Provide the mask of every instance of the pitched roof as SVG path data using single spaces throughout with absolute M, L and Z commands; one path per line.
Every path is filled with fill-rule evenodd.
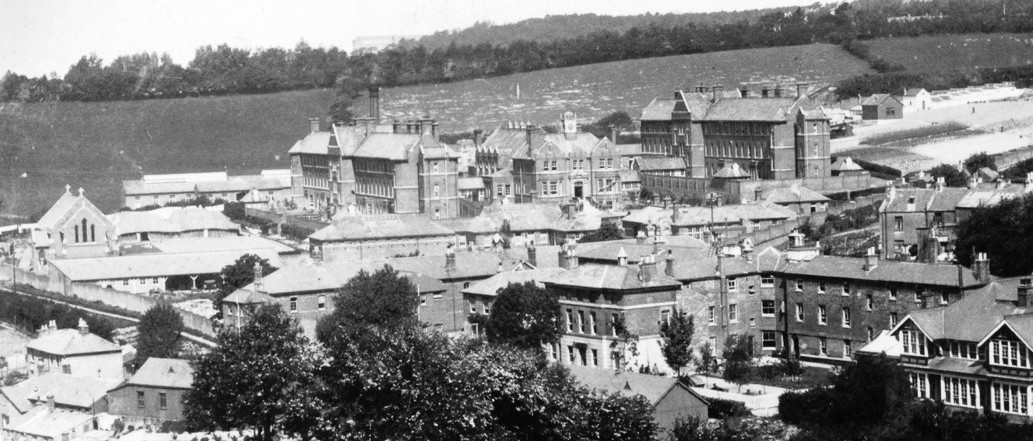
M 18 403 L 46 401 L 48 395 L 53 394 L 55 404 L 72 407 L 89 408 L 106 396 L 109 391 L 115 388 L 120 384 L 122 380 L 114 379 L 95 378 L 58 373 L 49 373 L 30 378 L 15 385 L 4 387 L 4 394 L 10 397 L 17 397 Z
M 674 388 L 682 388 L 704 403 L 708 402 L 692 389 L 680 384 L 677 378 L 624 371 L 615 372 L 611 369 L 602 369 L 577 366 L 569 366 L 570 372 L 579 382 L 592 389 L 612 393 L 619 393 L 626 396 L 642 395 L 653 407 Z
M 134 234 L 143 232 L 180 233 L 188 231 L 215 230 L 239 230 L 239 226 L 235 224 L 221 212 L 195 207 L 178 208 L 174 207 L 168 207 L 164 209 L 136 212 L 132 211 L 114 213 L 106 216 L 115 227 L 119 235 Z
M 335 216 L 332 224 L 317 231 L 308 237 L 311 239 L 325 242 L 342 241 L 373 240 L 390 238 L 409 237 L 433 237 L 454 235 L 453 231 L 440 225 L 424 214 L 386 214 L 384 215 L 362 215 L 358 216 L 350 215 Z
M 778 204 L 804 203 L 813 202 L 826 202 L 831 200 L 819 193 L 804 186 L 793 185 L 789 187 L 778 187 L 770 190 L 765 199 L 768 202 Z
M 485 187 L 483 179 L 480 177 L 467 177 L 458 179 L 458 190 L 477 190 L 484 189 Z
M 657 97 L 650 102 L 643 111 L 640 119 L 644 121 L 669 121 L 671 118 L 671 114 L 675 108 L 676 100 L 674 99 L 662 99 Z
M 422 135 L 405 133 L 404 134 L 388 133 L 372 133 L 365 138 L 354 152 L 353 156 L 363 158 L 385 159 L 395 161 L 400 161 L 405 160 L 410 149 L 414 147 L 421 141 Z
M 903 96 L 915 97 L 916 96 L 925 91 L 925 89 L 923 88 L 906 88 L 905 87 Z
M 61 356 L 68 356 L 122 351 L 119 346 L 92 333 L 82 333 L 77 329 L 54 329 L 47 332 L 28 343 L 25 347 L 46 353 Z
M 312 132 L 296 142 L 288 151 L 289 154 L 312 154 L 323 155 L 327 154 L 329 141 L 331 133 L 330 131 L 319 131 L 317 132 Z
M 833 171 L 860 171 L 864 170 L 862 167 L 854 162 L 851 157 L 840 157 L 832 164 L 831 169 Z
M 889 213 L 900 212 L 945 211 L 953 211 L 959 202 L 971 191 L 966 188 L 945 187 L 939 190 L 934 188 L 924 189 L 917 188 L 897 189 L 890 193 L 881 207 L 880 211 Z
M 836 278 L 936 286 L 954 288 L 958 287 L 958 266 L 942 265 L 884 260 L 879 261 L 876 267 L 868 271 L 864 271 L 864 259 L 819 255 L 808 261 L 791 262 L 784 270 L 787 275 L 832 277 Z M 970 269 L 961 268 L 963 287 L 968 288 L 982 286 Z
M 92 414 L 76 411 L 72 411 L 61 409 L 50 410 L 47 406 L 37 406 L 30 411 L 15 425 L 5 428 L 5 430 L 32 435 L 42 438 L 58 439 L 75 429 L 88 424 L 95 419 Z
M 146 179 L 122 181 L 123 192 L 127 196 L 174 193 L 243 193 L 254 189 L 261 190 L 273 190 L 286 188 L 290 186 L 289 178 L 272 177 L 263 175 L 247 175 L 229 176 L 224 179 L 210 180 L 211 179 L 191 180 L 191 175 L 183 175 L 183 180 L 175 181 L 147 181 Z
M 612 145 L 607 138 L 598 138 L 590 133 L 578 132 L 569 140 L 565 134 L 560 133 L 554 134 L 548 133 L 543 136 L 536 136 L 532 138 L 533 144 L 526 149 L 517 150 L 512 156 L 516 158 L 525 158 L 530 159 L 545 156 L 561 156 L 578 155 L 589 156 L 597 146 L 604 144 Z
M 49 263 L 72 281 L 114 280 L 128 278 L 160 277 L 164 276 L 210 274 L 219 272 L 224 267 L 233 263 L 244 254 L 255 254 L 270 261 L 275 267 L 281 262 L 277 253 L 267 249 L 257 250 L 247 250 L 183 253 L 161 253 L 74 259 L 60 259 Z
M 865 99 L 861 104 L 862 106 L 871 105 L 881 105 L 886 101 L 891 99 L 897 101 L 898 104 L 902 104 L 898 98 L 889 94 L 875 94 Z
M 617 144 L 618 150 L 621 156 L 637 156 L 642 154 L 642 143 L 628 143 L 626 144 Z
M 797 98 L 743 98 L 721 99 L 710 105 L 703 120 L 708 121 L 746 121 L 783 122 L 796 109 L 799 103 Z
M 57 223 L 64 217 L 83 196 L 74 196 L 66 186 L 66 190 L 44 215 L 36 223 L 38 229 L 50 229 L 55 228 Z
M 650 282 L 644 281 L 640 276 L 640 268 L 633 266 L 623 266 L 592 264 L 585 264 L 541 281 L 548 285 L 556 285 L 583 288 L 613 290 L 630 290 L 646 288 L 654 288 L 677 289 L 681 288 L 681 283 L 663 274 L 662 263 Z
M 188 360 L 151 357 L 147 360 L 126 384 L 133 385 L 183 389 L 191 389 L 193 380 L 193 369 Z
M 567 270 L 556 267 L 541 268 L 513 271 L 505 271 L 494 275 L 486 279 L 477 282 L 462 290 L 463 294 L 472 294 L 489 296 L 493 296 L 497 295 L 498 291 L 506 287 L 511 284 L 522 284 L 528 282 L 534 282 L 539 286 L 544 286 L 540 281 L 549 278 Z
M 763 203 L 724 205 L 711 208 L 712 207 L 678 207 L 678 219 L 673 221 L 670 216 L 666 218 L 671 221 L 671 225 L 684 226 L 708 225 L 712 220 L 718 224 L 737 224 L 747 220 L 751 222 L 756 222 L 772 220 L 777 221 L 782 221 L 796 218 L 796 214 L 791 210 L 775 204 L 765 202 Z
M 641 182 L 641 180 L 638 170 L 632 170 L 622 169 L 618 171 L 618 177 L 623 183 Z
M 293 253 L 299 251 L 282 243 L 259 236 L 226 236 L 222 237 L 179 237 L 149 242 L 155 250 L 165 253 L 187 253 L 229 251 L 243 251 L 266 250 L 280 254 Z
M 713 177 L 718 178 L 732 179 L 749 178 L 750 176 L 747 172 L 743 170 L 738 162 L 730 162 L 723 167 L 714 174 Z
M 1011 300 L 1014 296 L 1019 282 L 1014 279 L 999 279 L 980 289 L 969 292 L 961 299 L 947 306 L 912 311 L 904 320 L 910 319 L 932 340 L 948 339 L 975 342 L 982 340 L 988 333 L 998 325 L 1005 316 L 1027 312 L 1025 308 L 1016 306 Z M 903 319 L 898 327 L 904 323 Z
M 643 172 L 677 170 L 685 170 L 686 166 L 684 158 L 680 157 L 656 156 L 644 156 L 636 160 L 636 164 L 638 169 Z

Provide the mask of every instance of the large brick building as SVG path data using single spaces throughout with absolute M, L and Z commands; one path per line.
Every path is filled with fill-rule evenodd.
M 370 117 L 354 121 L 349 125 L 333 125 L 325 131 L 320 128 L 318 120 L 311 120 L 311 133 L 290 148 L 293 197 L 297 205 L 319 211 L 335 212 L 343 208 L 367 214 L 394 213 L 426 213 L 438 218 L 456 217 L 459 213 L 459 153 L 437 140 L 437 122 L 429 118 L 381 125 L 379 110 L 379 88 L 370 88 Z
M 822 111 L 805 96 L 806 85 L 799 83 L 795 97 L 785 96 L 780 88 L 771 93 L 766 90 L 754 98 L 745 89 L 728 97 L 721 86 L 697 87 L 693 92 L 677 91 L 672 99 L 656 98 L 642 111 L 641 124 L 643 154 L 655 154 L 685 158 L 689 177 L 712 177 L 728 164 L 735 163 L 753 179 L 786 179 L 830 176 L 829 121 Z

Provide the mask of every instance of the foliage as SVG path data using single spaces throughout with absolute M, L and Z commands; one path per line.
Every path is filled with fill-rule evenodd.
M 170 304 L 162 302 L 152 307 L 146 311 L 137 326 L 139 336 L 137 342 L 137 352 L 135 364 L 139 368 L 149 357 L 168 358 L 176 358 L 179 352 L 181 334 L 183 327 L 183 320 L 177 309 Z
M 742 385 L 749 382 L 754 362 L 753 354 L 753 349 L 747 336 L 743 335 L 730 335 L 726 340 L 723 356 L 725 363 L 722 378 L 738 385 L 740 389 Z
M 592 123 L 583 125 L 581 128 L 582 131 L 590 133 L 599 138 L 611 138 L 611 125 L 619 132 L 634 130 L 634 121 L 626 111 L 622 110 L 618 110 L 607 115 Z
M 794 424 L 875 424 L 910 394 L 908 383 L 902 369 L 891 361 L 863 358 L 845 367 L 834 379 L 831 387 L 819 387 L 803 392 L 786 392 L 779 398 L 779 412 L 784 421 Z
M 1001 277 L 1010 277 L 1030 274 L 1033 270 L 1033 258 L 1028 251 L 1033 244 L 1033 195 L 1027 194 L 1020 197 L 1004 200 L 995 205 L 979 207 L 966 219 L 960 222 L 956 230 L 957 234 L 955 253 L 958 262 L 966 266 L 971 266 L 973 259 L 973 252 L 979 253 L 984 252 L 988 254 L 991 273 Z
M 1029 173 L 1033 172 L 1033 158 L 1029 158 L 1016 163 L 1011 167 L 1001 172 L 1004 178 L 1011 181 L 1024 181 Z
M 717 358 L 710 343 L 711 342 L 706 342 L 699 348 L 700 356 L 700 362 L 697 368 L 698 371 L 705 374 L 709 374 L 715 371 L 717 367 Z
M 868 172 L 874 177 L 891 180 L 898 178 L 902 176 L 900 170 L 887 166 L 866 161 L 858 159 L 854 159 L 854 162 Z
M 254 254 L 244 254 L 236 260 L 233 264 L 225 266 L 220 272 L 220 276 L 217 280 L 218 289 L 213 300 L 213 305 L 217 311 L 221 311 L 221 300 L 235 291 L 253 282 L 255 274 L 255 265 L 259 264 L 263 276 L 268 275 L 277 269 L 271 266 L 268 260 Z
M 708 417 L 713 418 L 722 419 L 730 417 L 739 417 L 748 416 L 752 414 L 743 402 L 732 400 L 717 398 L 706 398 L 709 404 L 708 411 Z
M 17 384 L 28 379 L 31 375 L 26 371 L 17 370 L 13 370 L 8 372 L 4 378 L 4 384 L 8 386 Z
M 994 158 L 985 152 L 976 153 L 970 156 L 964 161 L 963 166 L 970 173 L 975 173 L 981 168 L 985 167 L 995 171 L 997 170 Z
M 339 289 L 334 299 L 335 311 L 319 320 L 317 327 L 317 338 L 327 345 L 335 335 L 350 335 L 364 332 L 373 327 L 389 328 L 415 326 L 418 320 L 417 313 L 419 302 L 415 287 L 410 280 L 386 264 L 385 266 L 372 273 L 362 270 Z
M 955 166 L 948 164 L 941 164 L 927 171 L 927 174 L 936 178 L 943 177 L 947 186 L 950 187 L 966 187 L 968 184 L 968 178 Z
M 193 389 L 184 397 L 185 421 L 196 430 L 226 430 L 232 428 L 247 428 L 255 430 L 258 440 L 271 441 L 279 434 L 293 435 L 303 439 L 309 438 L 325 405 L 319 398 L 321 387 L 316 374 L 322 357 L 303 335 L 296 322 L 279 305 L 264 305 L 258 309 L 248 322 L 238 331 L 234 328 L 226 328 L 218 335 L 216 348 L 193 363 L 194 372 Z
M 241 221 L 245 219 L 246 215 L 245 204 L 238 202 L 228 203 L 223 206 L 223 214 L 228 218 L 234 221 Z
M 622 312 L 614 322 L 612 326 L 614 327 L 616 338 L 612 339 L 610 343 L 610 355 L 615 371 L 623 370 L 627 367 L 629 359 L 633 360 L 637 358 L 638 352 L 637 344 L 638 342 L 638 336 L 630 332 L 626 324 L 625 317 Z
M 288 222 L 281 225 L 281 235 L 300 241 L 304 241 L 317 230 L 304 226 L 292 224 Z
M 864 74 L 842 80 L 836 84 L 836 98 L 841 100 L 856 97 L 867 97 L 877 93 L 899 93 L 906 88 L 924 87 L 928 85 L 927 79 L 920 75 L 903 72 L 889 72 L 891 73 Z
M 543 344 L 558 342 L 561 333 L 560 326 L 561 320 L 560 313 L 561 309 L 557 295 L 531 282 L 520 284 L 512 283 L 500 290 L 493 304 L 485 329 L 488 341 L 494 344 L 508 344 L 518 348 L 530 350 L 540 349 Z
M 661 351 L 667 363 L 676 373 L 680 373 L 682 367 L 688 366 L 693 360 L 692 340 L 694 333 L 694 317 L 675 308 L 669 322 L 662 322 L 660 327 L 661 345 Z
M 590 233 L 584 235 L 578 242 L 583 243 L 598 242 L 603 241 L 618 240 L 623 238 L 623 233 L 620 227 L 614 222 L 609 221 L 602 223 L 599 229 Z
M 81 311 L 68 306 L 33 297 L 20 295 L 2 295 L 0 299 L 0 321 L 10 324 L 26 332 L 34 332 L 53 320 L 59 329 L 76 328 L 80 318 L 85 320 L 89 328 L 90 332 L 105 339 L 111 340 L 115 327 L 110 320 Z M 26 290 L 20 284 L 18 290 Z

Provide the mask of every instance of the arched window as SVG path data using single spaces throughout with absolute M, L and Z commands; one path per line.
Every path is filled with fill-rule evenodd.
M 79 236 L 79 226 L 77 225 L 75 226 L 74 227 L 74 233 L 75 235 L 74 242 L 77 243 L 80 241 Z
M 88 238 L 86 234 L 87 232 L 87 222 L 85 218 L 81 220 L 82 229 L 81 227 L 82 237 L 82 242 L 88 242 Z
M 90 234 L 91 238 L 90 241 L 92 242 L 96 242 L 95 231 L 95 225 L 91 224 L 90 227 Z

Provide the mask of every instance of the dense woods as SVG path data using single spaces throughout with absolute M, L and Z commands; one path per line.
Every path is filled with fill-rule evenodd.
M 951 33 L 1033 32 L 1033 3 L 1004 0 L 932 0 L 918 3 L 901 0 L 863 0 L 839 5 L 814 5 L 800 8 L 715 14 L 643 15 L 632 17 L 566 16 L 532 20 L 500 27 L 480 25 L 454 35 L 448 46 L 442 46 L 440 33 L 419 41 L 404 41 L 398 47 L 375 54 L 348 54 L 336 48 L 313 48 L 302 42 L 290 50 L 276 48 L 252 50 L 232 48 L 226 45 L 200 47 L 186 67 L 174 63 L 168 55 L 140 54 L 119 57 L 107 64 L 95 55 L 84 56 L 61 77 L 56 74 L 31 79 L 8 71 L 0 85 L 0 101 L 39 101 L 52 100 L 97 101 L 276 92 L 287 90 L 336 87 L 345 97 L 353 97 L 368 81 L 390 86 L 453 81 L 619 60 L 752 48 L 797 45 L 821 42 L 839 44 L 873 64 L 882 73 L 900 69 L 866 56 L 864 47 L 854 41 L 891 36 L 912 36 Z M 1028 68 L 993 73 L 995 79 L 1020 79 L 1033 73 Z M 580 28 L 597 30 L 582 34 L 568 30 Z M 518 40 L 501 39 L 501 34 L 520 36 Z M 483 34 L 477 38 L 467 38 L 463 32 Z M 554 32 L 558 27 L 569 31 Z

